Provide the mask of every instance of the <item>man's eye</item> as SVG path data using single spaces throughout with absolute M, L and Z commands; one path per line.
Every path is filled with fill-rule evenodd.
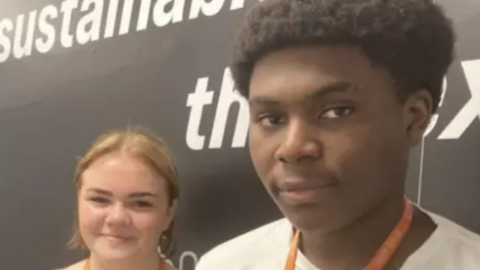
M 349 115 L 353 112 L 353 108 L 349 107 L 335 107 L 337 108 L 333 108 L 326 111 L 321 114 L 320 118 L 329 119 L 334 119 Z
M 283 121 L 282 117 L 273 115 L 267 115 L 259 117 L 259 120 L 262 125 L 266 127 L 272 127 L 280 125 L 284 122 Z

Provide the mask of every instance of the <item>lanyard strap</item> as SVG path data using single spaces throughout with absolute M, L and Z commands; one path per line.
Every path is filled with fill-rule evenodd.
M 397 225 L 382 245 L 377 251 L 374 256 L 371 260 L 363 270 L 379 270 L 383 269 L 397 249 L 400 244 L 403 240 L 406 234 L 410 227 L 412 221 L 413 215 L 413 207 L 411 203 L 410 204 L 406 198 L 404 200 L 404 209 L 403 214 L 401 219 Z M 295 265 L 300 236 L 300 230 L 295 230 L 294 236 L 291 242 L 290 250 L 287 259 L 284 270 L 295 270 Z
M 90 267 L 90 258 L 87 258 L 87 259 L 84 266 L 83 270 L 91 270 Z M 160 270 L 164 270 L 166 269 L 165 265 L 165 261 L 164 260 L 160 260 L 159 269 Z

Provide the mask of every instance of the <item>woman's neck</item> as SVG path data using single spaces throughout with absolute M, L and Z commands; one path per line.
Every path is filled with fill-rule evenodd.
M 110 260 L 104 259 L 92 253 L 89 258 L 90 264 L 90 270 L 158 270 L 161 260 L 156 253 L 148 256 L 144 256 L 135 258 L 129 258 L 121 259 L 117 260 L 113 259 Z

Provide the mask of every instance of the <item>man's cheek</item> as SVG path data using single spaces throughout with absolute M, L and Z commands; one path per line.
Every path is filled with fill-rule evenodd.
M 323 146 L 323 158 L 325 161 L 327 166 L 334 167 L 341 166 L 341 164 L 348 163 L 350 160 L 358 158 L 363 158 L 364 153 L 368 153 L 369 144 L 372 144 L 367 137 L 360 134 L 356 135 L 338 133 L 340 134 L 333 134 L 329 137 L 325 137 L 322 142 Z

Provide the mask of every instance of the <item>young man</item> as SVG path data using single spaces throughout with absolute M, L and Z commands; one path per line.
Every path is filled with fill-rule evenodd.
M 480 237 L 446 219 L 413 205 L 404 198 L 404 186 L 410 149 L 419 143 L 440 98 L 443 79 L 452 61 L 454 48 L 454 33 L 450 22 L 437 5 L 428 0 L 264 0 L 251 10 L 236 42 L 231 68 L 238 90 L 249 100 L 251 119 L 249 145 L 254 166 L 262 182 L 286 218 L 263 226 L 218 246 L 201 258 L 196 270 L 361 270 L 480 270 Z

